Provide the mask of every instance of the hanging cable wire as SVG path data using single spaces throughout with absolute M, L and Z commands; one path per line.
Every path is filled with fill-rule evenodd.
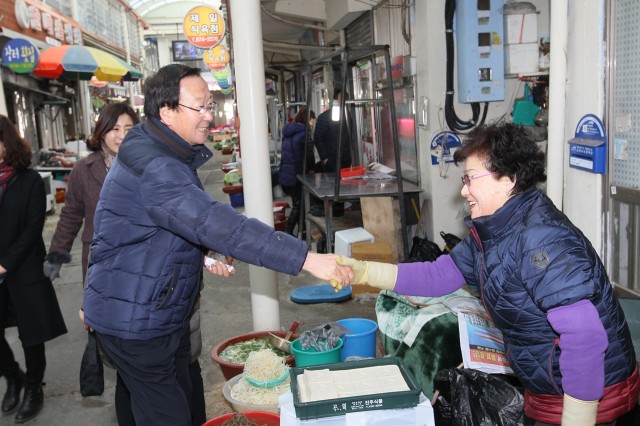
M 446 0 L 445 7 L 445 28 L 446 50 L 446 82 L 445 105 L 445 119 L 448 126 L 452 131 L 462 132 L 470 130 L 476 126 L 481 126 L 485 121 L 488 110 L 488 101 L 484 106 L 484 111 L 480 119 L 480 103 L 471 103 L 472 118 L 466 122 L 456 115 L 454 104 L 454 53 L 454 38 L 453 24 L 456 6 L 456 0 Z

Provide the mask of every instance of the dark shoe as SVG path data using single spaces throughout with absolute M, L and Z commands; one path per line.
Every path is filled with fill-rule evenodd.
M 44 395 L 43 392 L 43 383 L 32 384 L 28 382 L 25 386 L 25 391 L 23 401 L 15 417 L 15 423 L 23 423 L 28 421 L 35 417 L 41 410 L 43 406 Z
M 7 414 L 13 412 L 17 407 L 20 401 L 20 396 L 24 383 L 24 373 L 20 370 L 18 374 L 15 378 L 6 377 L 7 385 L 6 392 L 2 401 L 1 410 L 3 414 Z

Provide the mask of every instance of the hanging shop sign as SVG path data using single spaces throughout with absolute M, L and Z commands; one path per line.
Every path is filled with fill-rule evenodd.
M 188 11 L 183 22 L 183 30 L 186 37 L 190 43 L 197 47 L 207 49 L 217 46 L 223 39 L 225 32 L 225 23 L 222 15 L 218 10 L 205 6 L 198 6 Z
M 4 46 L 2 50 L 2 63 L 13 71 L 21 74 L 31 72 L 35 67 L 38 61 L 38 50 L 33 44 L 26 40 L 17 38 L 19 39 L 10 39 Z
M 213 70 L 212 73 L 213 77 L 215 78 L 218 83 L 218 84 L 221 89 L 225 89 L 229 87 L 230 85 L 230 68 L 227 66 L 220 70 Z
M 225 68 L 229 62 L 229 55 L 228 50 L 224 45 L 219 45 L 205 51 L 203 56 L 203 60 L 207 67 L 214 70 L 219 70 Z

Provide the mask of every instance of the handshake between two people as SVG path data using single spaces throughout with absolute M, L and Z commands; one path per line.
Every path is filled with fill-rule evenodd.
M 302 269 L 312 274 L 318 278 L 329 281 L 336 292 L 341 290 L 344 286 L 353 285 L 366 284 L 383 289 L 393 289 L 395 285 L 397 276 L 397 265 L 383 263 L 358 260 L 334 254 L 328 254 L 308 253 L 307 257 Z
M 395 287 L 397 276 L 397 266 L 393 264 L 358 260 L 351 258 L 333 254 L 321 254 L 309 252 L 303 265 L 302 269 L 318 278 L 329 282 L 336 292 L 349 285 L 355 285 L 368 284 L 376 288 L 391 290 Z M 214 257 L 211 252 L 205 258 L 205 267 L 213 274 L 227 277 L 236 273 L 231 266 L 232 258 L 222 256 L 218 254 Z

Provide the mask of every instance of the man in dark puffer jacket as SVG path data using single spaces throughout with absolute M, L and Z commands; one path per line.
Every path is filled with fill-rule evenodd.
M 198 293 L 205 253 L 210 250 L 256 265 L 295 275 L 303 269 L 322 279 L 348 283 L 354 277 L 350 269 L 336 265 L 336 256 L 309 253 L 306 244 L 259 221 L 239 214 L 231 206 L 216 201 L 204 190 L 195 170 L 211 157 L 211 152 L 205 147 L 213 114 L 212 97 L 199 69 L 171 63 L 145 82 L 145 114 L 148 120 L 129 131 L 102 188 L 94 220 L 94 237 L 90 254 L 90 264 L 83 302 L 85 323 L 91 327 L 129 389 L 136 425 L 191 426 L 190 402 L 191 385 L 188 373 L 190 357 L 189 316 Z M 228 277 L 226 265 L 218 262 L 207 268 L 214 273 Z

